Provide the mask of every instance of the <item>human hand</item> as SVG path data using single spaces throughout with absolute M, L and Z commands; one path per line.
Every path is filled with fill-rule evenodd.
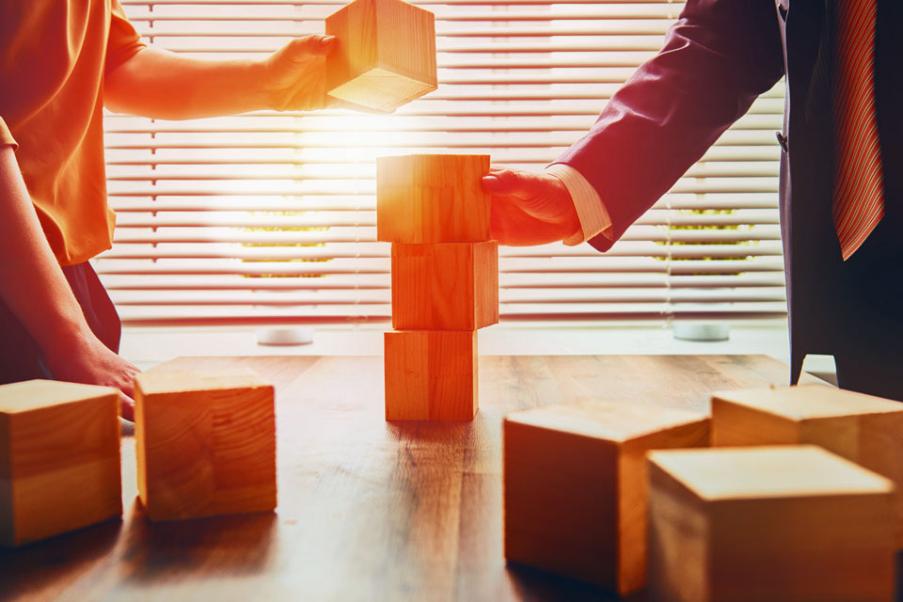
M 328 35 L 308 35 L 292 40 L 263 61 L 262 80 L 263 90 L 270 108 L 277 110 L 312 110 L 324 108 L 327 104 L 325 59 L 327 54 L 333 50 L 336 45 L 336 37 Z
M 80 333 L 67 342 L 55 345 L 54 349 L 44 352 L 44 358 L 47 366 L 54 378 L 64 381 L 112 387 L 120 391 L 122 419 L 134 421 L 134 379 L 140 370 L 104 345 L 93 333 Z
M 562 182 L 554 176 L 514 170 L 492 169 L 488 175 L 482 178 L 483 189 L 492 194 L 491 217 L 492 236 L 502 244 L 517 246 L 537 245 L 564 240 L 577 232 L 581 226 L 570 194 Z

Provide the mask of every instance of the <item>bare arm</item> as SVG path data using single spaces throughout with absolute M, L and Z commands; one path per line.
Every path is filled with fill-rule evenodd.
M 43 232 L 11 147 L 0 145 L 0 297 L 25 327 L 42 351 L 45 361 L 56 379 L 117 387 L 128 397 L 132 392 L 132 378 L 138 370 L 104 346 L 92 332 Z M 129 399 L 122 409 L 125 417 L 130 417 Z
M 106 76 L 104 86 L 104 104 L 113 111 L 166 119 L 185 119 L 232 114 L 261 109 L 293 110 L 309 110 L 323 108 L 327 103 L 325 88 L 325 57 L 335 44 L 333 36 L 312 35 L 296 39 L 265 59 L 258 61 L 206 61 L 184 57 L 167 51 L 150 48 L 143 49 Z

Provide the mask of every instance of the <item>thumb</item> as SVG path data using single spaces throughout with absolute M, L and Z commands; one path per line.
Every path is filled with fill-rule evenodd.
M 336 37 L 331 35 L 307 35 L 293 40 L 289 45 L 288 49 L 292 58 L 302 58 L 310 54 L 323 55 L 327 54 L 333 50 L 337 43 Z
M 125 421 L 134 422 L 134 411 L 135 403 L 133 399 L 123 393 L 120 393 L 120 415 Z
M 504 169 L 500 170 L 491 170 L 489 174 L 480 179 L 484 190 L 495 195 L 504 196 L 515 196 L 523 193 L 523 188 L 522 177 L 514 171 Z

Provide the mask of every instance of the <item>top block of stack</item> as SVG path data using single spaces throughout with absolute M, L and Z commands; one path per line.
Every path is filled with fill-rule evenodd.
M 377 239 L 385 242 L 408 243 L 482 242 L 490 239 L 490 210 L 491 196 L 482 190 L 480 180 L 489 171 L 490 159 L 488 155 L 407 155 L 377 158 Z
M 390 112 L 408 102 L 436 89 L 437 81 L 434 14 L 399 0 L 357 0 L 328 17 L 326 21 L 326 33 L 338 37 L 338 47 L 326 58 L 327 90 L 330 96 L 358 105 L 380 111 Z
M 898 547 L 903 547 L 903 403 L 821 385 L 803 386 L 764 388 L 715 393 L 712 400 L 712 437 L 714 446 L 741 446 L 803 443 L 818 445 L 895 481 L 897 485 L 896 514 Z

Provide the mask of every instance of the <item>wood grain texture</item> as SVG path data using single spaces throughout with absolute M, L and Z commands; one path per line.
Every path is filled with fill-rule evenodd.
M 480 178 L 489 172 L 490 160 L 489 155 L 410 155 L 404 156 L 378 157 L 377 162 L 377 240 L 398 243 L 478 242 L 490 240 L 490 217 L 491 195 L 482 190 Z
M 806 386 L 753 389 L 716 393 L 713 397 L 713 444 L 719 446 L 757 445 L 807 443 L 818 445 L 887 477 L 896 483 L 895 520 L 897 548 L 903 548 L 903 403 L 830 387 L 810 385 Z
M 715 448 L 704 450 L 657 451 L 649 453 L 650 475 L 649 587 L 651 600 L 677 602 L 789 600 L 850 601 L 889 601 L 893 596 L 894 539 L 886 527 L 891 518 L 892 482 L 816 446 L 765 446 L 748 448 Z
M 497 323 L 499 318 L 498 286 L 498 243 L 494 241 L 477 243 L 392 244 L 392 325 L 397 330 L 452 330 L 471 331 Z
M 177 361 L 179 369 L 205 371 L 253 369 L 277 388 L 279 506 L 276 513 L 237 515 L 173 523 L 147 522 L 137 498 L 134 437 L 123 437 L 123 498 L 128 508 L 124 522 L 107 523 L 14 550 L 0 550 L 0 590 L 6 599 L 71 601 L 137 599 L 144 601 L 209 600 L 224 602 L 252 600 L 544 600 L 589 601 L 615 599 L 589 585 L 504 563 L 502 543 L 501 419 L 509 412 L 591 396 L 603 401 L 647 407 L 671 407 L 707 413 L 712 390 L 786 384 L 789 367 L 763 356 L 559 356 L 480 357 L 480 411 L 471 423 L 386 423 L 384 417 L 382 357 L 294 357 L 194 358 Z
M 505 557 L 512 561 L 598 584 L 622 595 L 635 592 L 645 585 L 646 499 L 646 474 L 645 453 L 651 449 L 706 446 L 710 443 L 708 417 L 679 410 L 594 402 L 585 403 L 550 406 L 510 414 L 504 421 L 504 475 Z
M 33 380 L 0 386 L 0 546 L 17 546 L 122 516 L 121 491 L 119 431 L 119 395 L 110 388 L 41 380 Z
M 436 89 L 437 79 L 434 14 L 399 0 L 356 0 L 326 18 L 325 33 L 337 36 L 338 46 L 327 58 L 326 65 L 327 78 L 326 87 L 329 95 L 363 107 L 389 112 L 410 101 Z
M 138 482 L 139 496 L 150 520 L 176 520 L 230 514 L 272 511 L 276 506 L 276 497 L 274 389 L 252 373 L 229 373 L 211 374 L 180 370 L 169 367 L 140 374 L 136 380 L 136 429 Z
M 476 331 L 393 331 L 385 333 L 385 418 L 390 421 L 421 420 L 446 421 L 471 421 L 478 410 L 477 335 Z

